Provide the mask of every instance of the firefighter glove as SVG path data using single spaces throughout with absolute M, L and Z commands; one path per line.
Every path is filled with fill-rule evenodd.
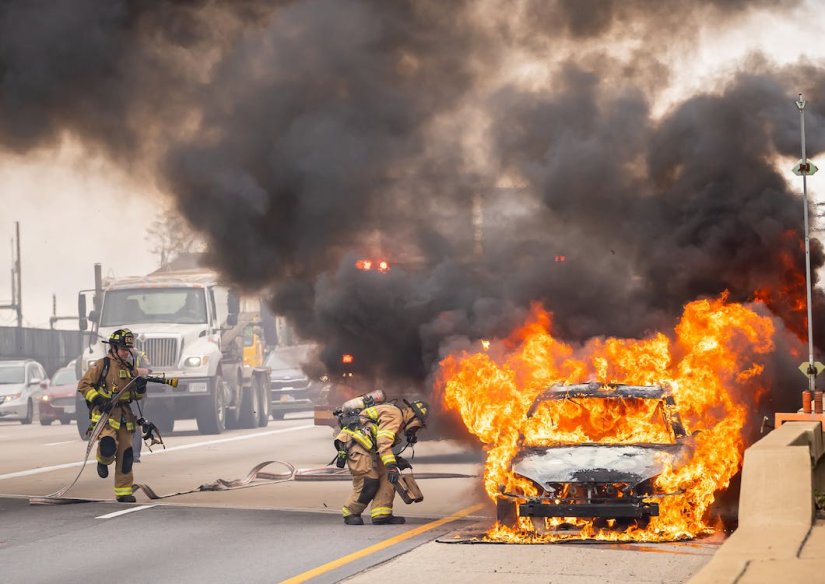
M 111 411 L 113 404 L 111 400 L 107 399 L 100 395 L 96 395 L 92 402 L 93 406 L 98 408 L 102 412 L 107 413 Z
M 140 394 L 145 394 L 147 387 L 147 380 L 143 377 L 138 377 L 135 381 L 136 392 Z
M 398 469 L 401 470 L 412 469 L 410 462 L 406 459 L 400 456 L 396 458 L 398 466 Z
M 398 482 L 400 475 L 399 467 L 395 464 L 387 465 L 388 473 L 387 478 L 390 483 L 394 485 Z

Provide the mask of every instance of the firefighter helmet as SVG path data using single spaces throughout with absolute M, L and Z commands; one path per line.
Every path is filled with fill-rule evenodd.
M 430 406 L 427 402 L 420 400 L 416 400 L 409 402 L 405 398 L 404 403 L 412 410 L 413 418 L 417 418 L 420 422 L 422 426 L 426 426 L 426 422 L 429 415 Z
M 111 334 L 108 341 L 109 347 L 118 348 L 126 348 L 130 349 L 134 347 L 134 336 L 130 329 L 118 329 Z

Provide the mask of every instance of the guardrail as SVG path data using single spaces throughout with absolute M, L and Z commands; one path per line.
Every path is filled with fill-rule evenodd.
M 711 561 L 690 580 L 689 584 L 769 582 L 821 582 L 825 576 L 825 522 L 815 523 L 814 487 L 825 487 L 825 438 L 820 422 L 786 422 L 746 450 L 743 465 L 739 509 L 739 524 L 736 530 L 718 550 Z

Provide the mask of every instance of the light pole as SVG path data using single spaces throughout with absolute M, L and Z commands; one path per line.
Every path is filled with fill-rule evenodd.
M 816 168 L 807 159 L 805 137 L 804 112 L 806 102 L 800 92 L 796 105 L 800 111 L 801 135 L 801 153 L 802 157 L 800 163 L 794 168 L 794 172 L 802 176 L 803 184 L 805 261 L 806 275 L 807 316 L 808 332 L 808 347 L 809 351 L 807 373 L 809 384 L 810 400 L 814 401 L 815 379 L 818 373 L 817 365 L 814 361 L 813 350 L 812 315 L 812 301 L 810 255 L 810 247 L 807 188 L 807 176 L 816 172 Z

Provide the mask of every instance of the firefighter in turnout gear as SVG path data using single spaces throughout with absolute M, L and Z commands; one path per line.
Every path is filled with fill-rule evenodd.
M 90 408 L 91 428 L 99 421 L 104 412 L 109 412 L 109 418 L 99 437 L 97 452 L 97 472 L 102 479 L 109 475 L 108 467 L 115 461 L 114 491 L 118 502 L 136 502 L 133 492 L 133 476 L 132 467 L 134 458 L 132 438 L 137 426 L 137 421 L 129 403 L 144 398 L 146 391 L 146 380 L 139 377 L 150 373 L 149 369 L 138 367 L 134 350 L 134 335 L 127 329 L 118 329 L 108 339 L 109 349 L 107 356 L 90 364 L 89 368 L 79 382 L 78 391 L 84 398 Z M 112 398 L 135 377 L 139 378 L 113 403 Z
M 393 501 L 396 494 L 394 484 L 398 481 L 400 470 L 410 467 L 408 462 L 394 454 L 406 444 L 413 444 L 417 441 L 416 432 L 424 427 L 429 410 L 429 405 L 422 401 L 404 402 L 403 406 L 387 403 L 364 408 L 350 424 L 344 425 L 334 441 L 339 453 L 339 461 L 345 459 L 353 478 L 353 492 L 342 509 L 345 525 L 363 525 L 362 512 L 371 504 L 370 516 L 372 524 L 405 524 L 405 518 L 393 515 Z

